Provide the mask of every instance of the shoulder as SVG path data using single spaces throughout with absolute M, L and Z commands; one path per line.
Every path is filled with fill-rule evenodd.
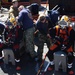
M 13 8 L 13 5 L 11 5 L 10 8 Z
M 12 5 L 11 5 L 9 9 L 10 10 L 14 8 Z
M 19 14 L 28 14 L 27 10 L 24 9 L 20 11 Z
M 12 12 L 13 10 L 13 6 L 10 6 L 9 12 Z
M 0 22 L 0 28 L 5 28 L 5 24 Z

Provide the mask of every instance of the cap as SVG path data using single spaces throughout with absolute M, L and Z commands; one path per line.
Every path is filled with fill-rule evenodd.
M 12 0 L 12 2 L 17 2 L 17 0 Z

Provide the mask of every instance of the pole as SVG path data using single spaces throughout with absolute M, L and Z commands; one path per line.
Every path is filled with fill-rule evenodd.
M 44 64 L 44 62 L 46 58 L 46 56 L 45 56 L 42 62 L 38 71 L 36 75 L 39 75 Z

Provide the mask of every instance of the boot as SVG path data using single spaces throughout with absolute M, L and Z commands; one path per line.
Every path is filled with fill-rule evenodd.
M 69 66 L 68 67 L 67 71 L 68 75 L 74 75 L 74 72 L 72 68 L 72 63 L 67 65 Z
M 16 60 L 16 69 L 17 71 L 21 70 L 20 64 L 20 60 Z
M 72 68 L 68 68 L 67 72 L 68 74 L 69 75 L 74 75 L 74 72 Z
M 52 61 L 50 61 L 50 64 L 48 68 L 48 71 L 52 71 L 54 68 L 54 62 Z

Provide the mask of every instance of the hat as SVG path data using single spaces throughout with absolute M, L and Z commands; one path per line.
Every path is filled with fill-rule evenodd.
M 17 0 L 12 0 L 12 2 L 17 2 Z

